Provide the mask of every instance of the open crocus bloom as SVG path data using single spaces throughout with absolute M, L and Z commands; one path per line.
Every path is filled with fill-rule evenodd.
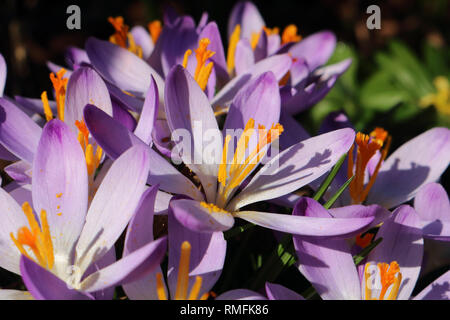
M 183 142 L 189 142 L 192 148 L 184 148 L 180 157 L 184 163 L 197 177 L 202 189 L 198 189 L 195 184 L 158 155 L 150 152 L 158 168 L 150 171 L 149 184 L 159 184 L 161 189 L 168 192 L 189 196 L 193 200 L 183 199 L 172 202 L 171 207 L 178 220 L 188 228 L 202 232 L 224 231 L 232 227 L 236 216 L 260 225 L 282 231 L 308 235 L 335 235 L 360 229 L 371 222 L 371 218 L 331 219 L 312 219 L 308 217 L 298 217 L 261 212 L 238 212 L 240 208 L 251 203 L 275 198 L 293 191 L 321 176 L 334 165 L 341 155 L 348 151 L 353 142 L 355 132 L 351 129 L 343 129 L 309 139 L 295 145 L 275 156 L 261 168 L 245 187 L 242 184 L 263 160 L 272 141 L 271 137 L 278 137 L 282 129 L 277 123 L 279 118 L 280 102 L 277 81 L 270 72 L 261 75 L 247 84 L 235 97 L 226 118 L 223 136 L 220 130 L 208 99 L 192 76 L 181 66 L 175 66 L 166 81 L 165 106 L 169 126 L 174 135 L 178 132 L 187 132 L 189 137 L 183 137 Z M 90 131 L 108 155 L 114 158 L 132 145 L 143 143 L 131 133 L 96 108 L 87 105 L 85 112 L 85 118 Z M 230 138 L 224 138 L 228 130 L 243 129 L 246 135 L 258 143 L 251 149 L 247 150 L 245 139 L 239 139 L 243 133 L 236 136 L 239 143 L 233 148 L 223 144 L 223 140 L 229 144 Z M 204 139 L 202 132 L 210 132 L 215 139 L 209 147 L 219 152 L 206 152 L 211 137 Z M 259 142 L 255 137 L 255 128 L 257 124 L 263 133 Z M 240 159 L 239 153 L 249 151 L 249 156 Z M 199 161 L 192 161 L 198 157 Z
M 168 217 L 168 255 L 167 284 L 162 276 L 162 270 L 159 265 L 143 277 L 135 281 L 122 285 L 129 299 L 145 300 L 168 299 L 188 299 L 207 298 L 208 293 L 220 276 L 224 264 L 226 248 L 226 242 L 221 232 L 210 234 L 194 232 L 181 225 L 173 215 L 173 213 L 169 208 Z M 157 185 L 148 189 L 144 194 L 138 209 L 127 230 L 123 255 L 126 257 L 147 244 L 154 241 L 153 232 L 153 209 L 158 189 Z
M 450 241 L 450 205 L 448 196 L 443 186 L 437 183 L 429 183 L 422 187 L 417 194 L 414 200 L 414 206 L 422 225 L 423 237 L 431 239 L 445 241 Z
M 302 237 L 294 236 L 294 244 L 299 259 L 298 266 L 300 271 L 312 284 L 322 299 L 343 299 L 357 300 L 361 299 L 394 300 L 404 300 L 410 298 L 420 273 L 423 254 L 423 240 L 420 221 L 413 208 L 406 205 L 402 205 L 394 211 L 392 215 L 379 229 L 376 238 L 383 238 L 382 242 L 370 253 L 365 264 L 356 267 L 348 243 L 339 239 L 309 239 Z M 449 285 L 450 272 L 449 270 L 416 296 L 417 299 L 450 299 Z
M 79 143 L 69 127 L 61 121 L 55 119 L 47 123 L 38 144 L 33 164 L 32 199 L 22 205 L 22 209 L 8 193 L 1 189 L 1 211 L 5 218 L 0 232 L 1 267 L 21 275 L 26 286 L 35 299 L 72 299 L 93 298 L 91 294 L 109 288 L 121 283 L 134 280 L 160 263 L 164 255 L 166 243 L 164 238 L 149 243 L 125 258 L 115 262 L 114 244 L 121 234 L 137 207 L 145 186 L 145 180 L 150 166 L 149 158 L 145 149 L 138 147 L 131 148 L 114 162 L 103 180 L 90 204 L 88 198 L 88 177 L 86 161 Z M 113 289 L 103 293 L 103 298 L 112 299 Z

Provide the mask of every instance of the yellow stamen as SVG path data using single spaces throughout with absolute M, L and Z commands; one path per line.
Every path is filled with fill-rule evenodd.
M 355 165 L 355 179 L 350 183 L 349 190 L 352 200 L 354 204 L 361 203 L 365 200 L 374 183 L 382 163 L 385 159 L 389 148 L 391 139 L 387 132 L 381 128 L 376 128 L 369 136 L 359 132 L 357 133 L 355 141 L 357 148 L 356 165 L 354 162 L 353 154 L 354 146 L 352 146 L 349 153 L 347 174 L 349 179 L 353 174 L 353 168 Z M 364 180 L 366 168 L 370 160 L 378 150 L 381 150 L 381 156 L 372 175 L 369 180 L 365 188 L 364 186 Z
M 217 212 L 224 213 L 229 213 L 229 212 L 219 207 L 212 203 L 207 203 L 203 201 L 199 204 L 201 204 L 201 206 L 207 209 L 208 209 L 209 213 Z
M 251 47 L 254 51 L 256 47 L 259 41 L 259 40 L 261 33 L 262 32 L 252 32 L 250 41 Z
M 238 42 L 239 42 L 241 29 L 240 24 L 236 25 L 232 34 L 230 37 L 228 49 L 227 54 L 227 66 L 229 74 L 231 74 L 232 73 L 235 66 L 235 53 Z
M 162 26 L 161 21 L 157 20 L 151 21 L 153 22 L 148 23 L 148 27 L 153 43 L 155 44 L 159 37 L 162 31 Z
M 176 291 L 175 296 L 175 300 L 186 300 L 188 290 L 189 276 L 189 268 L 190 258 L 191 246 L 189 242 L 185 241 L 182 244 L 180 258 L 178 274 Z
M 46 119 L 47 122 L 53 119 L 53 113 L 50 107 L 46 91 L 43 91 L 41 95 L 41 99 L 43 104 L 43 108 Z
M 399 266 L 397 262 L 393 261 L 390 265 L 386 263 L 379 263 L 378 266 L 380 272 L 381 282 L 382 288 L 379 296 L 379 300 L 384 300 L 384 297 L 390 286 L 397 283 L 397 289 L 392 296 L 390 300 L 396 299 L 398 291 L 399 286 L 401 281 L 401 275 Z M 396 277 L 397 273 L 399 276 Z
M 299 42 L 302 38 L 301 36 L 297 34 L 298 29 L 297 28 L 295 25 L 291 24 L 292 25 L 288 25 L 284 30 L 281 37 L 281 44 L 285 44 L 291 42 Z
M 182 65 L 185 68 L 187 68 L 188 59 L 191 54 L 192 54 L 192 50 L 189 49 L 185 52 Z
M 267 36 L 274 35 L 278 35 L 279 33 L 279 29 L 278 27 L 272 28 L 273 29 L 264 26 L 263 29 L 267 35 Z
M 198 276 L 197 276 L 194 284 L 189 295 L 188 300 L 197 300 L 197 298 L 199 294 L 201 288 L 202 282 L 202 277 Z
M 267 130 L 262 126 L 258 126 L 259 138 L 255 149 L 253 149 L 247 157 L 245 156 L 251 136 L 252 136 L 255 130 L 254 126 L 255 124 L 254 119 L 250 118 L 247 123 L 237 143 L 236 150 L 234 154 L 233 159 L 227 173 L 227 164 L 226 166 L 227 159 L 229 138 L 227 136 L 222 153 L 222 162 L 219 167 L 218 182 L 220 182 L 218 195 L 216 201 L 219 207 L 223 207 L 226 203 L 228 198 L 235 188 L 239 186 L 240 184 L 260 162 L 265 153 L 264 151 L 266 146 L 279 137 L 283 131 L 283 127 L 279 123 L 272 125 L 271 130 Z
M 83 119 L 81 122 L 77 120 L 75 123 L 79 131 L 78 134 L 78 140 L 85 154 L 86 163 L 89 177 L 91 176 L 99 166 L 101 161 L 102 155 L 102 149 L 98 145 L 94 154 L 94 146 L 89 143 L 89 131 Z
M 433 83 L 435 87 L 437 92 L 429 94 L 421 98 L 418 104 L 422 107 L 427 107 L 433 104 L 437 110 L 441 113 L 445 115 L 450 116 L 450 82 L 445 76 L 439 76 L 434 79 Z
M 166 292 L 165 291 L 164 284 L 162 280 L 162 275 L 159 271 L 156 275 L 156 283 L 158 299 L 161 300 L 167 300 Z
M 41 228 L 39 225 L 28 202 L 26 202 L 22 205 L 22 209 L 27 218 L 30 228 L 26 227 L 21 227 L 18 231 L 16 239 L 13 233 L 10 233 L 10 237 L 20 252 L 30 259 L 32 259 L 26 251 L 24 245 L 28 246 L 32 251 L 38 263 L 44 268 L 51 270 L 54 264 L 54 259 L 53 246 L 49 227 L 47 219 L 47 215 L 45 210 L 41 210 L 40 220 L 41 222 Z
M 62 121 L 64 121 L 64 112 L 65 98 L 68 80 L 68 78 L 63 78 L 64 75 L 66 71 L 63 67 L 57 72 L 56 77 L 54 73 L 50 73 L 50 79 L 53 85 L 55 92 L 55 97 L 57 105 L 57 110 L 58 118 Z

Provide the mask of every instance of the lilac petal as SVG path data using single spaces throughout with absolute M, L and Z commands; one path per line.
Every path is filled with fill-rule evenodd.
M 208 50 L 215 52 L 214 56 L 210 59 L 214 64 L 214 68 L 218 77 L 221 81 L 219 82 L 226 83 L 229 79 L 227 68 L 227 64 L 224 51 L 223 45 L 218 27 L 216 22 L 210 22 L 204 27 L 199 36 L 199 39 L 207 38 L 211 41 L 209 47 L 208 45 Z
M 155 121 L 158 114 L 159 104 L 159 95 L 157 86 L 153 76 L 147 93 L 142 111 L 140 115 L 139 121 L 136 128 L 134 132 L 135 135 L 147 144 L 150 144 L 152 140 L 152 133 Z
M 56 64 L 49 61 L 48 60 L 47 65 L 48 69 L 52 72 L 56 74 L 56 73 L 62 69 L 65 69 L 66 71 L 64 75 L 63 74 L 63 79 L 68 78 L 66 79 L 70 78 L 71 75 L 73 71 L 72 70 L 68 70 L 64 67 Z
M 383 238 L 382 242 L 368 256 L 367 261 L 371 263 L 390 263 L 395 260 L 399 265 L 402 276 L 402 281 L 397 299 L 402 300 L 409 299 L 417 281 L 421 268 L 423 253 L 423 241 L 420 221 L 416 213 L 412 207 L 406 205 L 402 205 L 393 212 L 392 217 L 381 226 L 377 234 L 376 239 Z
M 117 261 L 115 249 L 113 246 L 104 256 L 89 266 L 82 278 L 82 280 L 101 269 L 112 264 Z M 97 300 L 112 300 L 114 296 L 115 291 L 115 287 L 109 287 L 93 292 L 89 293 Z
M 292 86 L 294 86 L 299 89 L 304 87 L 308 78 L 310 74 L 310 70 L 308 65 L 305 59 L 299 59 L 294 61 L 293 62 L 290 71 L 290 82 Z
M 22 106 L 27 109 L 32 110 L 35 112 L 39 114 L 43 114 L 44 113 L 42 100 L 40 99 L 36 99 L 19 96 L 14 96 L 15 100 Z M 49 105 L 54 115 L 55 114 L 57 113 L 56 101 L 49 100 Z
M 136 212 L 129 224 L 126 235 L 123 255 L 124 257 L 154 240 L 153 231 L 153 221 L 155 202 L 156 196 L 158 192 L 158 186 L 154 186 L 146 190 L 141 199 L 140 203 Z M 161 272 L 160 266 L 156 266 L 153 270 L 140 279 L 123 285 L 124 290 L 129 298 L 133 300 L 143 300 L 147 299 L 154 300 L 158 299 L 156 283 L 156 273 Z
M 33 298 L 29 292 L 27 291 L 18 290 L 6 289 L 0 289 L 0 300 L 33 300 Z
M 338 130 L 311 138 L 298 143 L 283 151 L 268 161 L 262 169 L 254 176 L 250 182 L 233 200 L 228 206 L 229 210 L 234 210 L 254 202 L 276 198 L 294 191 L 316 179 L 329 170 L 338 160 L 342 155 L 348 151 L 353 143 L 355 135 L 354 131 L 349 128 Z
M 155 205 L 155 215 L 166 215 L 168 212 L 168 206 L 173 196 L 173 195 L 167 193 L 159 190 L 156 196 Z
M 422 223 L 423 235 L 426 237 L 438 240 L 441 239 L 450 239 L 450 204 L 448 196 L 443 186 L 437 183 L 429 183 L 421 188 L 417 194 L 414 201 L 414 206 L 416 211 L 419 216 Z
M 201 233 L 189 230 L 177 221 L 171 206 L 169 212 L 168 220 L 169 232 L 169 250 L 168 273 L 167 277 L 168 281 L 168 286 L 173 298 L 174 298 L 177 284 L 178 272 L 182 243 L 187 240 L 191 246 L 189 269 L 189 288 L 194 284 L 196 276 L 202 276 L 202 283 L 199 297 L 210 291 L 219 278 L 224 265 L 227 245 L 222 232 L 206 233 Z M 182 200 L 176 200 L 172 202 L 181 201 Z
M 350 128 L 354 129 L 354 128 L 347 115 L 342 111 L 336 111 L 334 112 L 330 112 L 325 118 L 322 123 L 319 130 L 319 133 L 324 133 L 344 128 Z
M 160 76 L 150 66 L 137 56 L 125 49 L 106 41 L 99 40 L 91 37 L 87 41 L 85 47 L 88 56 L 96 70 L 107 80 L 119 88 L 139 97 L 142 97 L 149 88 L 151 75 L 154 77 L 160 91 L 164 89 L 164 83 Z
M 17 235 L 17 231 L 24 226 L 28 226 L 28 222 L 24 213 L 19 205 L 11 195 L 0 187 L 0 210 L 2 223 L 0 225 L 0 254 L 2 258 L 0 260 L 0 267 L 20 275 L 19 265 L 20 257 L 20 253 L 13 242 L 10 236 L 11 231 L 15 235 Z
M 108 82 L 105 83 L 108 89 L 111 96 L 112 101 L 116 100 L 116 101 L 127 109 L 135 112 L 139 112 L 141 111 L 143 106 L 143 102 L 142 98 L 130 95 L 126 93 L 112 84 Z
M 136 120 L 127 110 L 127 107 L 119 100 L 113 97 L 111 101 L 112 109 L 112 118 L 124 125 L 129 131 L 134 131 L 137 125 Z
M 238 76 L 248 71 L 255 63 L 255 59 L 253 51 L 250 43 L 248 39 L 241 39 L 238 43 L 235 50 L 235 71 Z
M 111 101 L 108 90 L 104 82 L 98 74 L 92 69 L 88 67 L 82 67 L 73 72 L 73 73 L 68 81 L 64 115 L 64 120 L 69 126 L 75 134 L 78 134 L 78 130 L 75 124 L 76 121 L 82 122 L 83 118 L 83 109 L 87 104 L 91 104 L 106 112 L 107 114 L 112 115 L 112 110 Z
M 23 281 L 25 285 L 33 297 L 38 300 L 91 300 L 94 298 L 90 295 L 70 288 L 67 283 L 56 276 L 33 261 L 22 255 L 20 263 L 20 268 Z
M 291 57 L 287 54 L 283 54 L 281 55 L 274 55 L 257 63 L 246 72 L 241 74 L 230 81 L 218 92 L 212 101 L 212 106 L 225 106 L 229 104 L 240 89 L 249 81 L 257 77 L 265 72 L 272 71 L 274 74 L 277 81 L 280 81 L 290 68 L 292 61 Z
M 150 163 L 147 148 L 136 146 L 129 149 L 118 158 L 111 167 L 103 180 L 90 205 L 85 224 L 76 247 L 77 257 L 77 263 L 83 271 L 94 261 L 99 259 L 102 255 L 112 247 L 123 231 L 137 208 L 140 199 L 145 189 L 146 178 L 148 174 Z M 113 225 L 110 221 L 114 221 Z
M 239 24 L 241 27 L 241 38 L 245 38 L 250 39 L 253 33 L 258 33 L 262 30 L 265 25 L 265 23 L 262 17 L 257 8 L 253 3 L 247 1 L 245 2 L 238 2 L 233 8 L 229 18 L 227 30 L 228 32 L 228 39 L 230 38 L 233 32 L 236 25 Z
M 196 30 L 195 23 L 191 17 L 187 16 L 184 16 L 179 18 L 173 26 L 164 26 L 164 37 L 161 36 L 158 40 L 162 42 L 161 62 L 164 75 L 167 75 L 174 66 L 182 63 L 186 50 L 196 48 L 198 43 L 198 35 Z
M 311 137 L 307 131 L 303 127 L 303 126 L 290 115 L 282 111 L 280 118 L 280 123 L 283 127 L 284 130 L 280 137 L 280 147 L 282 151 L 294 145 Z
M 11 102 L 4 98 L 0 98 L 0 141 L 4 147 L 16 156 L 32 164 L 34 155 L 36 151 L 39 139 L 42 129 L 30 118 L 16 106 Z
M 265 72 L 250 82 L 238 92 L 231 105 L 224 125 L 224 134 L 227 129 L 235 130 L 244 128 L 250 118 L 254 119 L 256 128 L 260 124 L 269 129 L 273 124 L 278 123 L 280 115 L 280 98 L 278 84 L 277 80 L 272 72 Z
M 101 110 L 93 106 L 88 105 L 85 109 L 84 114 L 86 124 L 90 132 L 98 143 L 110 158 L 115 159 L 117 158 L 130 147 L 134 146 L 149 147 L 122 125 L 113 119 Z M 170 192 L 187 195 L 195 199 L 203 199 L 203 195 L 188 178 L 183 175 L 161 156 L 153 150 L 148 148 L 149 157 L 152 164 L 148 181 L 151 185 L 159 184 L 161 189 Z
M 150 56 L 154 48 L 154 44 L 151 37 L 149 33 L 144 27 L 140 26 L 136 26 L 132 28 L 130 32 L 132 35 L 136 44 L 142 48 L 142 59 L 147 60 Z
M 446 128 L 433 128 L 412 139 L 404 144 L 391 155 L 387 159 L 382 166 L 373 187 L 370 192 L 368 197 L 367 202 L 381 205 L 388 208 L 392 208 L 413 198 L 416 194 L 422 185 L 438 180 L 441 175 L 446 169 L 450 162 L 450 130 Z
M 32 168 L 31 164 L 25 161 L 20 160 L 12 164 L 5 167 L 4 170 L 11 178 L 18 182 L 27 183 L 31 183 L 31 178 Z
M 309 238 L 294 236 L 294 244 L 298 259 L 298 267 L 300 271 L 313 285 L 321 297 L 326 300 L 348 300 L 350 299 L 357 300 L 361 299 L 360 282 L 359 278 L 348 243 L 343 239 L 325 239 Z M 303 214 L 307 217 L 312 218 L 328 218 L 332 216 L 314 200 L 307 198 L 303 198 L 296 207 L 293 214 Z
M 376 205 L 365 206 L 361 205 L 352 205 L 348 206 L 329 209 L 329 213 L 336 218 L 346 218 L 369 217 L 375 217 L 372 223 L 368 225 L 365 229 L 367 230 L 376 226 L 388 219 L 391 215 L 391 212 L 384 208 L 380 206 Z M 364 232 L 365 230 L 361 231 Z
M 12 161 L 17 161 L 20 159 L 18 158 L 4 147 L 4 146 L 0 144 L 0 158 L 1 160 Z
M 272 213 L 252 211 L 243 211 L 235 212 L 234 216 L 250 222 L 270 229 L 302 236 L 323 236 L 327 237 L 336 236 L 345 236 L 359 231 L 368 225 L 373 221 L 373 217 L 349 218 L 342 219 L 327 217 L 314 217 L 299 215 L 295 214 L 295 211 L 301 209 L 294 209 L 294 214 L 294 215 Z M 326 212 L 326 210 L 318 204 L 310 203 L 315 201 L 308 198 L 302 198 L 298 203 L 296 208 L 301 207 L 307 212 L 312 210 L 316 211 L 321 210 Z
M 145 245 L 114 263 L 94 273 L 81 282 L 81 289 L 89 292 L 93 292 L 117 285 L 135 281 L 144 276 L 158 266 L 165 255 L 166 249 L 166 236 Z
M 2 54 L 0 52 L 0 97 L 4 96 L 3 95 L 4 89 L 6 83 L 7 73 L 7 66 L 4 58 Z
M 53 245 L 55 252 L 68 256 L 70 255 L 83 227 L 88 204 L 88 176 L 84 154 L 76 137 L 64 122 L 54 119 L 47 123 L 43 130 L 33 165 L 32 192 L 34 208 L 38 215 L 44 209 L 47 213 L 47 218 L 53 238 Z
M 267 300 L 267 298 L 256 292 L 246 289 L 235 289 L 226 292 L 216 297 L 216 300 Z
M 210 233 L 217 231 L 224 231 L 230 229 L 234 224 L 234 217 L 229 213 L 215 211 L 212 209 L 210 210 L 202 206 L 199 201 L 183 199 L 181 200 L 175 200 L 171 202 L 169 206 L 173 211 L 174 215 L 182 225 L 193 231 Z
M 182 147 L 182 153 L 181 157 L 183 161 L 193 172 L 197 174 L 205 190 L 208 201 L 214 201 L 217 182 L 218 160 L 220 156 L 219 152 L 215 152 L 214 157 L 210 157 L 207 152 L 203 152 L 211 141 L 204 139 L 204 133 L 209 131 L 215 133 L 220 133 L 217 122 L 212 109 L 206 96 L 197 83 L 191 76 L 182 66 L 178 65 L 173 68 L 167 77 L 165 97 L 165 110 L 169 126 L 172 132 L 183 130 L 189 132 L 189 137 L 183 137 L 189 141 L 182 141 L 182 145 L 187 143 L 188 147 Z M 220 144 L 216 149 L 223 150 Z M 220 136 L 219 143 L 223 142 Z
M 254 54 L 255 62 L 258 62 L 262 60 L 268 56 L 268 38 L 267 33 L 263 30 L 261 30 L 257 45 L 256 46 L 254 50 Z
M 4 190 L 8 192 L 11 197 L 18 203 L 16 204 L 23 204 L 24 202 L 28 202 L 32 208 L 33 206 L 32 197 L 31 184 L 25 183 L 18 183 L 14 181 L 10 183 L 4 187 Z
M 450 300 L 450 271 L 448 271 L 435 280 L 417 295 L 413 300 Z
M 82 64 L 82 63 L 86 63 L 90 64 L 90 61 L 85 50 L 75 47 L 71 46 L 66 50 L 65 55 L 65 59 L 67 63 L 71 69 L 75 69 L 75 66 L 78 66 Z
M 313 70 L 322 65 L 326 63 L 332 54 L 335 48 L 336 44 L 336 38 L 334 34 L 330 31 L 322 31 L 313 34 L 305 38 L 301 41 L 291 47 L 289 51 L 294 58 L 301 59 L 305 59 L 310 69 Z
M 273 283 L 267 282 L 266 281 L 265 289 L 269 300 L 305 300 L 302 296 L 291 290 L 281 285 Z

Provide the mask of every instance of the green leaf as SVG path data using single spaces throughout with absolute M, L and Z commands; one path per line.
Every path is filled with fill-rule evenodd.
M 349 185 L 354 178 L 354 176 L 353 176 L 345 182 L 338 190 L 323 206 L 325 209 L 329 209 L 334 203 L 341 195 L 344 191 Z
M 365 108 L 385 112 L 407 99 L 409 95 L 404 91 L 400 90 L 392 84 L 392 77 L 389 73 L 383 72 L 377 72 L 367 80 L 361 88 L 360 97 L 361 105 Z
M 313 197 L 314 200 L 319 201 L 326 191 L 334 179 L 339 170 L 344 162 L 345 158 L 346 158 L 347 154 L 345 154 L 341 156 L 341 157 L 330 172 L 326 178 L 322 183 Z
M 355 263 L 355 265 L 358 265 L 364 258 L 368 256 L 371 251 L 382 242 L 383 238 L 379 238 L 373 242 L 365 248 L 358 254 L 353 257 L 353 259 Z

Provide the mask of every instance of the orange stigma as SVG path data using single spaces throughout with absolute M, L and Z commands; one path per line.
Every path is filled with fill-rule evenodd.
M 50 72 L 50 79 L 53 85 L 55 93 L 55 98 L 57 105 L 57 115 L 60 120 L 64 121 L 64 117 L 65 97 L 67 88 L 68 78 L 63 78 L 66 71 L 63 67 L 55 74 Z M 51 120 L 53 117 L 53 115 L 49 105 L 47 97 L 47 93 L 44 91 L 41 96 L 42 101 L 43 103 L 44 111 L 47 121 Z
M 278 27 L 270 28 L 264 26 L 263 29 L 267 35 L 267 36 L 274 35 L 278 35 L 280 30 L 279 29 Z
M 357 245 L 361 248 L 365 248 L 369 245 L 370 245 L 374 237 L 374 234 L 370 233 L 366 233 L 363 237 L 362 234 L 357 235 L 355 241 Z
M 370 263 L 366 264 L 364 272 L 365 276 L 365 300 L 393 300 L 397 299 L 398 294 L 400 286 L 402 279 L 402 275 L 400 271 L 400 267 L 396 261 L 394 261 L 389 264 L 387 263 L 377 263 L 381 288 L 378 298 L 372 297 L 373 288 L 368 283 L 369 279 L 375 275 L 369 273 L 369 269 Z M 391 289 L 388 295 L 385 299 L 385 297 L 390 287 Z
M 250 40 L 251 47 L 254 51 L 259 41 L 259 37 L 260 39 L 261 32 L 252 32 Z
M 161 21 L 157 20 L 151 21 L 153 22 L 148 23 L 148 29 L 153 42 L 155 44 L 159 37 L 162 31 L 162 26 Z
M 220 183 L 219 190 L 216 201 L 219 207 L 224 207 L 230 195 L 259 163 L 266 153 L 265 148 L 279 137 L 283 131 L 283 126 L 278 123 L 273 125 L 268 131 L 263 125 L 258 125 L 258 142 L 253 151 L 252 150 L 246 158 L 246 151 L 248 147 L 250 139 L 256 130 L 254 119 L 250 118 L 247 123 L 237 143 L 236 150 L 230 165 L 228 167 L 227 159 L 229 144 L 231 140 L 231 136 L 227 134 L 222 153 L 222 160 L 219 166 L 218 177 L 218 182 Z
M 202 38 L 199 42 L 198 48 L 195 50 L 197 62 L 196 70 L 195 71 L 194 78 L 197 82 L 202 90 L 205 90 L 209 77 L 212 71 L 213 66 L 213 62 L 205 63 L 216 53 L 207 49 L 208 45 L 210 44 L 210 40 L 207 38 Z M 189 56 L 193 53 L 190 49 L 185 52 L 182 66 L 186 69 L 187 65 Z
M 202 276 L 197 276 L 188 296 L 189 276 L 189 266 L 190 262 L 191 246 L 188 241 L 184 241 L 181 246 L 180 260 L 179 263 L 177 283 L 175 294 L 175 300 L 197 300 L 199 294 L 201 289 L 202 281 Z M 161 300 L 167 300 L 166 292 L 164 286 L 161 273 L 156 273 L 156 286 L 158 298 Z M 201 296 L 199 300 L 206 300 L 210 294 L 206 293 Z
M 23 202 L 22 209 L 27 218 L 30 228 L 24 226 L 19 229 L 17 233 L 17 239 L 11 231 L 10 237 L 20 252 L 28 258 L 34 260 L 25 249 L 24 246 L 28 246 L 33 253 L 39 265 L 49 270 L 53 269 L 54 261 L 54 257 L 53 246 L 49 227 L 47 219 L 47 215 L 45 210 L 41 210 L 40 221 L 42 226 L 40 226 L 36 219 L 28 202 Z
M 388 132 L 381 128 L 377 128 L 371 132 L 370 136 L 362 133 L 358 132 L 356 136 L 355 141 L 357 151 L 356 164 L 354 163 L 354 159 L 353 153 L 355 146 L 354 144 L 349 151 L 348 160 L 348 170 L 347 174 L 349 178 L 355 175 L 355 177 L 350 184 L 349 189 L 350 195 L 354 204 L 362 203 L 366 198 L 375 181 L 382 163 L 385 159 L 390 146 L 391 137 L 388 134 Z M 367 166 L 371 158 L 375 155 L 379 149 L 381 153 L 381 156 L 372 175 L 369 180 L 366 186 L 364 186 L 364 179 Z
M 290 25 L 288 25 L 284 30 L 281 37 L 281 44 L 285 44 L 291 42 L 299 42 L 302 38 L 301 36 L 297 34 L 298 30 L 296 26 L 292 24 Z
M 111 35 L 109 41 L 119 46 L 128 50 L 141 58 L 142 58 L 142 48 L 136 44 L 132 35 L 129 31 L 129 26 L 124 23 L 123 17 L 119 16 L 114 18 L 112 17 L 108 17 L 108 22 L 115 28 L 115 34 Z

